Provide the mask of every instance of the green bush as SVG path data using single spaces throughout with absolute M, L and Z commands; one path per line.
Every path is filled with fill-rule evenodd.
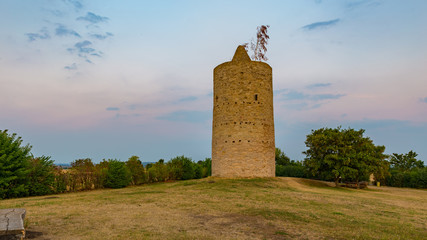
M 117 160 L 113 160 L 111 159 L 107 161 L 109 162 L 108 169 L 106 173 L 105 183 L 104 187 L 111 188 L 121 188 L 125 187 L 129 185 L 131 181 L 131 174 L 125 163 Z
M 398 187 L 421 188 L 427 188 L 427 168 L 423 167 L 425 168 L 417 168 L 413 169 L 410 171 L 403 172 L 396 169 L 393 169 L 390 171 L 391 175 L 386 178 L 386 184 L 387 186 Z
M 67 186 L 69 186 L 69 184 L 70 174 L 63 171 L 62 167 L 56 166 L 53 171 L 54 173 L 55 180 L 54 181 L 54 192 L 57 193 L 62 193 L 67 191 Z
M 195 165 L 191 160 L 191 159 L 184 156 L 179 156 L 170 160 L 167 164 L 170 175 L 170 179 L 175 180 L 183 180 L 192 179 L 196 177 Z
M 276 176 L 290 177 L 294 177 L 305 178 L 306 176 L 305 168 L 304 166 L 288 165 L 276 165 Z
M 199 178 L 203 178 L 206 177 L 211 176 L 212 169 L 211 166 L 211 158 L 205 158 L 205 160 L 203 161 L 199 161 L 198 160 L 197 165 L 200 166 L 201 173 L 201 177 Z
M 149 164 L 150 166 L 150 168 L 147 164 L 148 180 L 150 182 L 160 182 L 165 181 L 169 179 L 169 174 L 167 166 L 164 164 L 164 160 L 162 159 L 159 160 L 159 161 L 153 164 Z
M 28 194 L 28 164 L 31 157 L 30 154 L 31 146 L 27 145 L 25 146 L 21 146 L 22 142 L 21 137 L 16 137 L 16 134 L 8 134 L 7 130 L 2 130 L 0 133 L 0 199 L 27 196 Z
M 29 169 L 28 178 L 29 182 L 28 185 L 29 195 L 34 196 L 45 195 L 53 193 L 55 190 L 55 176 L 54 169 L 53 160 L 46 156 L 41 156 L 43 157 L 31 158 L 29 162 Z
M 131 175 L 131 183 L 134 185 L 138 185 L 142 184 L 146 182 L 146 176 L 144 166 L 143 166 L 141 161 L 140 161 L 138 156 L 131 156 L 126 163 L 126 165 L 130 171 Z

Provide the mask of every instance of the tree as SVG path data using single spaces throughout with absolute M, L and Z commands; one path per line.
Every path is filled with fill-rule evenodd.
M 268 32 L 269 25 L 262 25 L 257 27 L 256 41 L 252 39 L 251 42 L 251 49 L 253 52 L 252 57 L 251 55 L 252 60 L 259 61 L 267 61 L 268 59 L 266 56 L 267 49 L 266 45 L 268 44 L 269 36 L 267 32 Z M 248 43 L 243 44 L 243 45 L 247 51 Z
M 303 152 L 306 156 L 304 163 L 310 173 L 314 176 L 332 177 L 337 187 L 340 178 L 356 181 L 358 187 L 359 180 L 363 177 L 374 171 L 375 167 L 379 165 L 380 161 L 385 159 L 386 155 L 383 154 L 385 147 L 381 146 L 375 146 L 369 137 L 363 137 L 365 130 L 361 129 L 357 131 L 351 128 L 345 129 L 339 127 L 335 129 L 327 128 L 323 128 L 316 130 L 312 130 L 311 134 L 307 135 L 305 143 L 309 150 Z
M 412 150 L 405 154 L 401 154 L 393 153 L 390 157 L 390 162 L 393 168 L 394 168 L 402 172 L 407 172 L 415 168 L 421 168 L 425 167 L 423 161 L 415 159 L 418 155 L 417 153 Z
M 291 161 L 289 157 L 279 148 L 275 148 L 275 161 L 276 165 L 290 165 Z
M 167 164 L 170 174 L 170 179 L 179 180 L 184 180 L 191 179 L 195 178 L 195 173 L 196 175 L 194 164 L 191 160 L 191 159 L 184 156 L 179 156 L 170 160 Z
M 72 174 L 73 186 L 74 184 L 73 189 L 75 189 L 76 185 L 81 187 L 80 188 L 84 190 L 89 190 L 93 188 L 95 184 L 95 167 L 91 159 L 90 158 L 86 158 L 84 159 L 78 159 L 72 162 L 71 165 L 72 166 L 70 170 Z
M 122 188 L 128 186 L 131 181 L 131 174 L 125 163 L 118 160 L 109 159 L 108 161 L 109 163 L 105 181 L 105 187 L 112 188 Z
M 47 156 L 40 156 L 42 157 L 31 158 L 29 162 L 29 171 L 28 176 L 29 184 L 29 195 L 34 196 L 50 194 L 54 192 L 55 188 L 55 167 L 52 160 Z
M 28 174 L 28 163 L 31 157 L 30 153 L 31 145 L 21 146 L 22 142 L 21 137 L 16 137 L 16 133 L 9 135 L 7 130 L 2 130 L 0 133 L 0 199 L 15 197 L 19 197 L 28 195 L 28 190 L 27 186 L 28 180 L 27 176 Z
M 145 182 L 145 170 L 143 165 L 138 156 L 131 156 L 126 163 L 126 165 L 130 171 L 131 175 L 131 182 L 133 185 L 137 185 L 141 184 Z

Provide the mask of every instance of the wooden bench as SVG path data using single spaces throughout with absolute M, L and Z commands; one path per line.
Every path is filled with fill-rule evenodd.
M 24 220 L 26 214 L 26 210 L 21 208 L 15 208 L 11 209 L 0 209 L 0 240 L 11 240 L 20 239 L 20 240 L 24 239 L 25 235 Z

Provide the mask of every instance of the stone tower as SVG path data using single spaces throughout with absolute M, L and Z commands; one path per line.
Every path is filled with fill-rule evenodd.
M 272 68 L 265 62 L 251 61 L 244 47 L 239 45 L 232 60 L 219 65 L 214 70 L 213 112 L 212 155 L 212 175 L 219 177 L 275 177 L 275 148 L 272 81 Z

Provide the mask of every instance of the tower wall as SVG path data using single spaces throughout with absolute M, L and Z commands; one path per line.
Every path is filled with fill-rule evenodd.
M 212 148 L 212 175 L 220 177 L 275 177 L 275 156 L 273 102 L 272 81 L 272 69 L 268 64 L 250 60 L 244 48 L 239 47 L 232 61 L 221 64 L 214 69 L 214 94 Z

